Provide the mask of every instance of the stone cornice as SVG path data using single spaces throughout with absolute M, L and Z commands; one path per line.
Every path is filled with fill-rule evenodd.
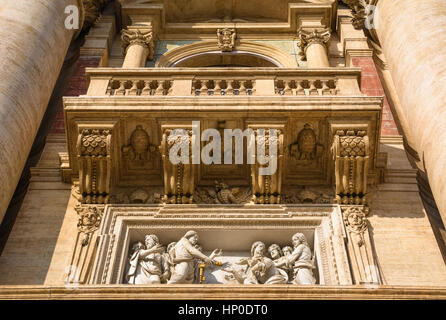
M 265 299 L 446 299 L 446 287 L 442 286 L 434 287 L 394 286 L 376 286 L 372 291 L 369 287 L 359 286 L 306 286 L 276 285 L 272 286 L 264 285 L 247 286 L 243 285 L 177 285 L 173 286 L 159 285 L 136 286 L 122 285 L 78 285 L 74 291 L 73 287 L 37 285 L 33 286 L 0 286 L 0 299 L 55 299 L 59 300 L 66 299 L 140 299 L 150 297 L 154 299 L 215 299 L 215 297 L 231 299 L 254 299 L 258 300 Z

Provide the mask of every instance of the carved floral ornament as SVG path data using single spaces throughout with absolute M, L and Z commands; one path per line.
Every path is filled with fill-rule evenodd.
M 222 29 L 218 29 L 217 32 L 218 45 L 222 52 L 229 52 L 233 51 L 235 47 L 236 33 L 235 29 L 224 28 Z
M 122 42 L 122 46 L 124 55 L 127 54 L 128 48 L 132 45 L 140 45 L 145 47 L 149 51 L 148 58 L 149 60 L 153 60 L 154 52 L 153 31 L 150 29 L 123 29 L 121 38 Z

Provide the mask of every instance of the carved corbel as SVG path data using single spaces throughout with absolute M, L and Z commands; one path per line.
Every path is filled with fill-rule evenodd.
M 222 52 L 230 52 L 234 50 L 235 46 L 236 34 L 236 29 L 224 28 L 222 29 L 218 29 L 217 32 L 218 47 L 220 48 Z
M 284 143 L 283 130 L 279 129 L 256 129 L 254 130 L 256 138 L 257 159 L 251 166 L 252 190 L 252 201 L 256 204 L 277 204 L 281 203 L 283 162 L 284 148 Z M 271 145 L 276 144 L 276 152 L 271 152 Z M 264 155 L 259 155 L 259 149 L 264 150 Z M 268 166 L 272 171 L 267 173 Z M 261 174 L 263 170 L 265 173 Z
M 192 130 L 183 130 L 182 134 L 177 132 L 172 128 L 165 128 L 163 132 L 162 141 L 160 148 L 161 150 L 164 172 L 164 193 L 163 202 L 171 204 L 189 204 L 193 203 L 193 196 L 195 188 L 195 165 L 192 164 L 192 152 L 191 147 L 192 143 Z M 182 150 L 179 158 L 183 159 L 178 163 L 172 163 L 170 155 L 171 149 L 176 145 L 177 151 Z M 188 150 L 188 155 L 183 153 Z M 177 156 L 180 152 L 174 152 Z
M 366 130 L 348 129 L 346 130 L 337 130 L 334 136 L 334 140 L 332 150 L 335 163 L 335 171 L 336 199 L 339 204 L 363 205 L 367 204 L 367 179 L 369 167 L 370 151 L 369 139 Z
M 148 60 L 152 60 L 154 55 L 154 49 L 155 47 L 154 42 L 153 29 L 149 27 L 145 27 L 143 28 L 131 28 L 122 30 L 122 37 L 121 35 L 123 53 L 125 57 L 128 50 L 132 45 L 139 45 L 143 47 L 147 50 L 147 56 Z
M 79 189 L 82 196 L 81 203 L 86 204 L 104 204 L 108 203 L 110 194 L 111 174 L 111 167 L 112 129 L 81 129 L 78 137 L 77 146 L 79 169 Z
M 348 253 L 351 264 L 354 282 L 357 284 L 380 284 L 380 279 L 379 270 L 373 253 L 368 226 L 367 216 L 369 212 L 369 208 L 364 206 L 341 206 L 348 241 L 347 245 L 348 249 Z
M 91 273 L 96 251 L 97 231 L 103 218 L 104 206 L 81 205 L 79 204 L 74 208 L 79 217 L 77 226 L 78 232 L 69 268 L 66 271 L 66 283 L 75 284 L 87 284 L 89 280 Z

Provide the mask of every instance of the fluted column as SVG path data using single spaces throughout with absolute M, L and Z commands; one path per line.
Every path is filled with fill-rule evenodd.
M 393 79 L 404 113 L 415 149 L 419 155 L 420 161 L 417 166 L 426 173 L 436 202 L 444 222 L 446 223 L 446 101 L 446 2 L 442 0 L 379 0 L 378 5 L 378 26 L 377 33 Z
M 330 32 L 328 29 L 322 30 L 304 30 L 302 29 L 298 32 L 301 49 L 305 55 L 307 60 L 307 67 L 312 68 L 322 68 L 329 67 L 328 53 L 327 44 L 330 38 Z
M 0 12 L 0 40 L 0 107 L 0 221 L 4 215 L 21 174 L 60 71 L 69 45 L 76 30 L 69 30 L 65 28 L 65 21 L 68 15 L 64 12 L 67 5 L 79 5 L 76 0 L 2 0 Z
M 151 29 L 130 28 L 122 31 L 122 44 L 125 57 L 124 62 L 122 68 L 134 68 L 145 67 L 147 59 L 153 59 L 154 49 L 153 37 L 153 33 Z

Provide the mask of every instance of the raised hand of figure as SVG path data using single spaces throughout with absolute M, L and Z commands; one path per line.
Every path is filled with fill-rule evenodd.
M 215 260 L 211 259 L 213 258 L 207 257 L 206 257 L 204 261 L 205 263 L 210 265 L 215 264 Z
M 210 258 L 213 259 L 215 257 L 220 256 L 222 253 L 222 249 L 216 249 L 211 253 Z

